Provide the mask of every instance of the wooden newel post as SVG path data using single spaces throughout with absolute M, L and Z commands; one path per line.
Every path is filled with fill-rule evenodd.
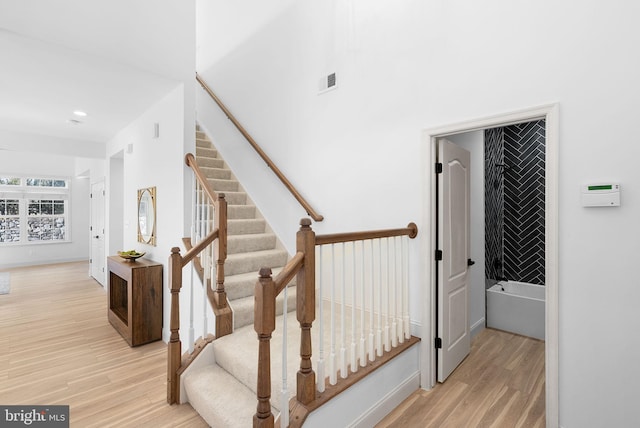
M 179 305 L 179 294 L 182 284 L 182 258 L 179 252 L 181 250 L 177 247 L 173 247 L 169 259 L 169 281 L 171 296 L 170 331 L 171 333 L 168 348 L 167 398 L 168 404 L 173 404 L 179 402 L 179 385 L 177 373 L 181 363 L 181 343 L 179 333 L 180 324 Z
M 312 368 L 312 353 L 311 330 L 312 324 L 315 319 L 315 234 L 311 228 L 311 219 L 303 218 L 300 222 L 301 227 L 297 234 L 296 239 L 297 252 L 304 252 L 304 261 L 302 269 L 297 273 L 297 319 L 301 326 L 300 369 L 297 374 L 297 400 L 303 404 L 309 404 L 315 397 L 316 384 L 315 373 Z
M 233 320 L 232 311 L 228 303 L 224 282 L 225 274 L 224 267 L 227 256 L 227 235 L 228 231 L 227 218 L 227 203 L 224 194 L 218 194 L 218 198 L 215 203 L 216 204 L 215 215 L 215 223 L 218 228 L 218 238 L 214 243 L 214 247 L 216 258 L 216 286 L 213 297 L 215 304 L 215 313 L 216 317 L 215 330 L 215 336 L 219 338 L 231 333 L 233 328 Z
M 275 299 L 275 284 L 272 278 L 272 273 L 270 268 L 262 268 L 260 271 L 260 277 L 255 287 L 254 322 L 254 328 L 258 336 L 259 344 L 258 372 L 257 381 L 257 395 L 258 401 L 256 414 L 253 419 L 253 428 L 274 428 L 274 416 L 271 411 L 270 399 L 271 389 L 270 356 L 270 342 L 272 333 L 275 329 L 276 308 Z

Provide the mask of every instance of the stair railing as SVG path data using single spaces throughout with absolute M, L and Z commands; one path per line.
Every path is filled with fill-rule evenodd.
M 276 298 L 293 278 L 297 278 L 296 316 L 301 328 L 300 368 L 297 374 L 296 397 L 289 402 L 281 403 L 280 426 L 301 426 L 308 414 L 379 366 L 381 359 L 391 358 L 418 340 L 411 337 L 409 329 L 408 274 L 409 269 L 408 240 L 417 237 L 417 226 L 411 222 L 406 228 L 315 236 L 309 219 L 303 219 L 297 235 L 296 254 L 274 280 L 268 268 L 262 268 L 255 290 L 255 318 L 254 325 L 259 341 L 257 392 L 258 402 L 253 427 L 274 427 L 274 417 L 271 410 L 270 340 L 275 329 Z M 312 325 L 316 319 L 316 309 L 319 313 L 318 336 L 314 347 L 318 347 L 317 378 L 312 365 Z M 325 358 L 328 343 L 328 371 Z M 283 379 L 283 391 L 286 391 L 286 375 Z M 325 324 L 329 325 L 329 332 L 325 335 Z M 283 366 L 283 375 L 288 370 Z
M 209 95 L 243 136 L 266 163 L 267 165 L 295 198 L 302 206 L 310 217 L 315 221 L 319 222 L 323 220 L 323 216 L 317 213 L 313 208 L 287 178 L 246 130 L 235 117 L 210 88 L 205 82 L 200 75 L 196 73 L 196 80 Z
M 179 246 L 172 248 L 169 260 L 169 283 L 171 292 L 170 337 L 168 349 L 167 401 L 171 404 L 179 402 L 179 374 L 194 357 L 182 362 L 182 343 L 180 337 L 180 311 L 179 294 L 183 284 L 182 277 L 183 268 L 191 262 L 193 271 L 191 279 L 188 344 L 190 353 L 200 350 L 205 345 L 201 342 L 209 342 L 214 338 L 208 334 L 207 301 L 209 301 L 215 317 L 215 337 L 220 337 L 232 332 L 232 312 L 228 302 L 224 284 L 224 265 L 227 255 L 227 203 L 224 194 L 215 192 L 198 166 L 194 156 L 190 153 L 185 156 L 185 162 L 194 172 L 192 189 L 193 207 L 191 237 L 183 240 L 188 251 L 182 257 Z M 198 275 L 202 281 L 207 299 L 203 299 L 202 337 L 197 342 L 194 338 L 194 295 L 193 282 L 194 274 Z

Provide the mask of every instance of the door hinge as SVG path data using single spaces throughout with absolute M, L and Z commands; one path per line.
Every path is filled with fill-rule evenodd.
M 439 338 L 435 338 L 435 348 L 437 349 L 441 349 L 442 347 L 442 339 L 438 337 Z
M 103 197 L 104 196 L 106 195 L 105 190 L 102 191 L 102 192 Z
M 92 259 L 90 257 L 89 263 L 90 261 L 90 265 L 92 263 Z
M 91 192 L 90 194 L 90 198 L 93 198 L 93 194 Z
M 436 174 L 439 174 L 443 172 L 443 164 L 441 163 L 436 163 L 435 166 Z
M 443 257 L 443 253 L 442 250 L 436 250 L 435 253 L 435 260 L 438 261 L 442 261 Z

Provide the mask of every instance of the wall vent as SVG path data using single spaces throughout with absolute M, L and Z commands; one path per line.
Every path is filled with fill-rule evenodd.
M 321 94 L 330 90 L 336 89 L 337 88 L 337 84 L 336 73 L 334 72 L 325 76 L 320 79 L 319 89 L 319 93 Z

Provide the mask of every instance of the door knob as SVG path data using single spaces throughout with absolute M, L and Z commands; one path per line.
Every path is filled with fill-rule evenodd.
M 470 259 L 468 259 L 467 262 L 467 266 L 471 266 L 475 264 L 475 261 L 474 261 Z
M 96 235 L 95 238 L 98 239 L 99 239 L 99 235 Z

